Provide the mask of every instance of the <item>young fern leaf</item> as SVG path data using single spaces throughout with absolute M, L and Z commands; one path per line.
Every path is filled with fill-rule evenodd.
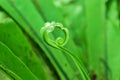
M 41 28 L 40 32 L 45 42 L 49 45 L 53 47 L 58 48 L 58 46 L 64 46 L 67 42 L 69 38 L 68 34 L 69 36 L 69 34 L 67 29 L 63 27 L 63 25 L 59 23 L 51 22 L 52 23 L 47 22 L 46 24 L 45 22 L 45 26 Z M 59 28 L 63 30 L 65 34 L 65 39 L 64 39 L 60 37 L 59 37 L 54 41 L 50 39 L 48 34 L 54 31 L 55 27 Z
M 41 28 L 40 32 L 42 37 L 47 44 L 64 52 L 71 57 L 77 67 L 78 68 L 82 78 L 82 80 L 90 80 L 90 79 L 87 72 L 82 63 L 80 59 L 74 55 L 72 54 L 74 53 L 72 53 L 68 50 L 63 47 L 67 42 L 69 38 L 69 34 L 68 29 L 63 27 L 63 25 L 59 23 L 52 22 L 50 23 L 49 22 L 45 23 L 45 25 Z M 63 39 L 62 37 L 58 37 L 55 41 L 49 38 L 49 33 L 53 32 L 55 29 L 56 28 L 60 28 L 64 33 L 65 34 L 65 38 Z

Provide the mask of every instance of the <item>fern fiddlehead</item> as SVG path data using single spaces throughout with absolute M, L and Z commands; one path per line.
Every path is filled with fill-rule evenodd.
M 70 56 L 73 60 L 75 64 L 77 67 L 78 68 L 83 80 L 90 80 L 90 79 L 81 61 L 81 60 L 74 55 L 72 54 L 74 53 L 72 53 L 68 50 L 63 47 L 67 42 L 69 38 L 69 33 L 66 27 L 65 29 L 62 24 L 53 22 L 50 23 L 48 22 L 46 23 L 45 24 L 41 29 L 40 32 L 42 37 L 47 44 L 64 52 Z M 65 38 L 63 39 L 62 37 L 58 37 L 55 41 L 49 38 L 49 33 L 52 33 L 55 29 L 56 28 L 60 28 L 64 33 L 65 34 Z
M 59 23 L 51 22 L 52 23 L 47 22 L 44 27 L 41 28 L 40 32 L 45 42 L 49 45 L 56 48 L 57 47 L 60 45 L 61 46 L 63 46 L 67 43 L 69 36 L 68 37 L 69 34 L 67 29 L 63 27 L 63 25 Z M 53 32 L 56 27 L 57 27 L 63 30 L 65 34 L 65 39 L 64 39 L 60 37 L 59 37 L 54 41 L 49 38 L 49 33 Z

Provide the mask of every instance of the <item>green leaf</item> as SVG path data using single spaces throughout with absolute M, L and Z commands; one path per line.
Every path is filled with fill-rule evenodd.
M 44 72 L 42 64 L 41 65 L 40 60 L 34 51 L 32 47 L 21 30 L 13 21 L 8 22 L 3 24 L 0 24 L 0 41 L 4 42 L 4 44 L 6 44 L 13 52 L 16 56 L 20 58 L 29 69 L 40 79 L 42 79 L 46 80 L 47 78 L 45 72 Z
M 101 77 L 105 77 L 104 74 L 105 73 L 103 65 L 100 60 L 102 59 L 105 60 L 106 49 L 104 47 L 104 39 L 105 41 L 104 37 L 105 39 L 104 35 L 105 19 L 105 0 L 85 0 L 86 20 L 86 26 L 87 24 L 86 31 L 86 41 L 87 45 L 86 48 L 88 55 L 88 60 L 89 60 L 88 62 L 89 68 L 91 75 L 91 77 L 96 76 L 97 76 L 97 80 L 101 79 Z
M 22 79 L 17 75 L 10 70 L 1 65 L 0 66 L 0 80 L 14 80 L 12 79 L 19 80 L 24 80 Z
M 119 11 L 117 7 L 117 0 L 111 0 L 113 1 L 109 1 L 109 3 L 107 15 L 107 18 L 106 37 L 107 35 L 106 39 L 107 45 L 106 43 L 107 47 L 107 61 L 109 68 L 107 71 L 107 76 L 109 80 L 119 80 L 120 78 L 120 74 L 119 70 L 120 72 L 120 67 L 118 66 L 120 61 L 120 56 L 119 58 L 120 54 L 119 55 L 120 51 L 120 48 L 119 50 L 120 45 L 119 40 L 120 42 L 120 31 L 119 29 L 120 25 L 119 16 L 118 18 Z
M 20 77 L 22 78 L 20 79 L 27 80 L 38 80 L 31 72 L 19 58 L 15 56 L 9 48 L 4 44 L 0 41 L 0 65 L 1 65 L 5 68 L 12 71 L 14 73 Z

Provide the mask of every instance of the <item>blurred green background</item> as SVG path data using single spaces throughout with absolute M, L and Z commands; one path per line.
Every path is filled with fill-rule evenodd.
M 81 60 L 88 72 L 89 77 L 93 80 L 120 80 L 120 30 L 119 32 L 120 26 L 120 0 L 0 0 L 0 80 L 83 80 L 81 75 L 74 62 L 71 58 L 62 51 L 54 48 L 46 44 L 40 35 L 40 31 L 41 27 L 43 27 L 46 22 L 51 22 L 53 21 L 61 23 L 69 30 L 70 38 L 68 42 L 64 47 Z M 55 38 L 59 36 L 64 36 L 61 30 L 57 29 L 51 34 Z

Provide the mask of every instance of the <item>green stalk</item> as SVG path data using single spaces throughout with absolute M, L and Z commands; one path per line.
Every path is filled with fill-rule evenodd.
M 85 68 L 84 68 L 82 63 L 81 60 L 74 55 L 73 54 L 73 53 L 63 47 L 67 42 L 69 38 L 69 33 L 66 27 L 65 29 L 62 24 L 53 22 L 49 23 L 46 23 L 44 27 L 42 27 L 42 29 L 40 31 L 43 38 L 46 43 L 51 46 L 64 52 L 72 58 L 70 59 L 72 59 L 79 70 L 80 74 L 82 75 L 82 79 L 85 80 L 90 80 L 90 79 Z M 60 37 L 59 37 L 54 41 L 49 38 L 49 33 L 53 32 L 55 28 L 61 28 L 59 29 L 63 30 L 64 34 L 65 34 L 65 38 L 64 39 Z

